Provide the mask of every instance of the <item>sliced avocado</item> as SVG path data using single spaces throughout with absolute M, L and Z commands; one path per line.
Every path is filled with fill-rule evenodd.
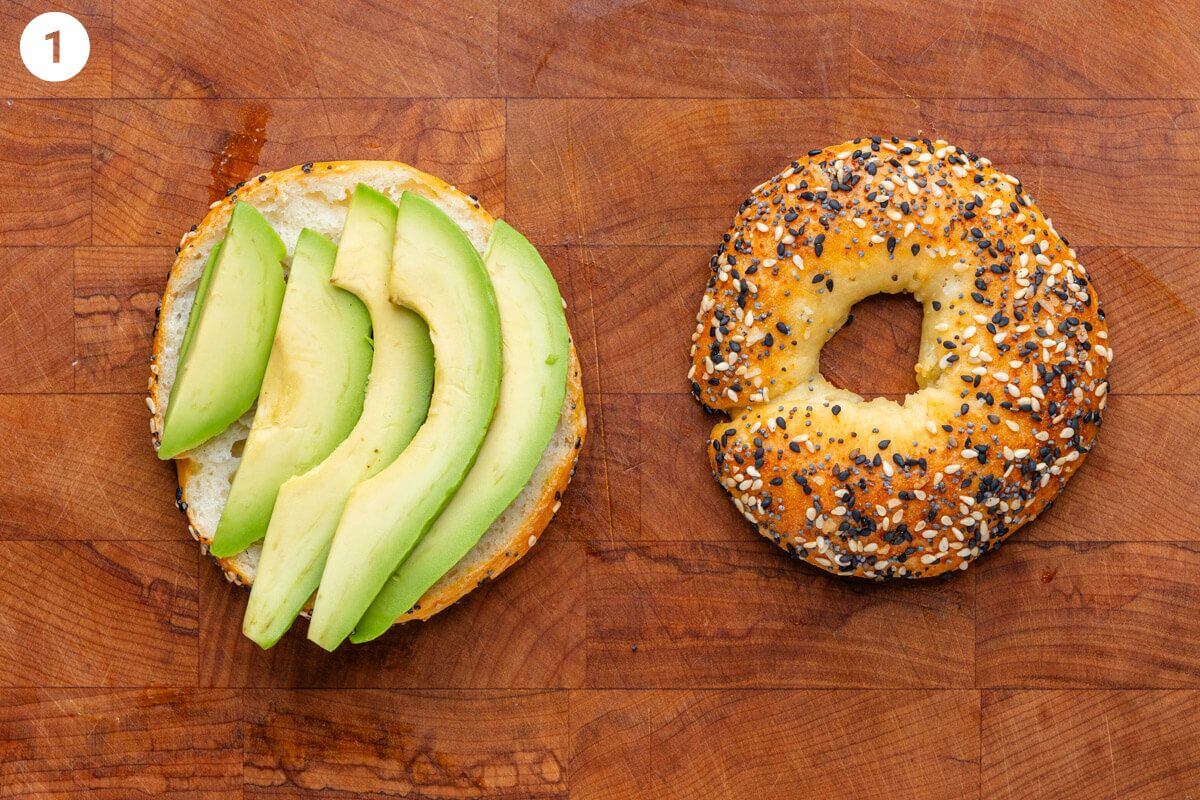
M 426 531 L 463 480 L 482 443 L 497 402 L 501 364 L 500 324 L 495 295 L 481 258 L 460 228 L 431 202 L 409 191 L 401 198 L 390 284 L 392 301 L 417 311 L 429 326 L 435 353 L 434 389 L 428 418 L 406 449 L 389 467 L 354 489 L 343 512 L 318 589 L 308 634 L 310 640 L 331 651 L 349 634 L 396 567 Z
M 371 322 L 367 309 L 356 296 L 329 283 L 337 250 L 329 239 L 307 228 L 301 232 L 294 253 L 277 330 L 249 436 L 211 546 L 213 556 L 230 557 L 264 536 L 281 483 L 321 462 L 348 434 L 361 414 L 372 355 L 368 340 Z
M 485 263 L 498 302 L 502 342 L 502 375 L 497 406 L 486 436 L 472 468 L 444 510 L 389 579 L 357 625 L 350 639 L 356 643 L 371 640 L 383 633 L 470 550 L 530 480 L 557 425 L 565 395 L 569 352 L 569 335 L 557 283 L 534 247 L 517 231 L 500 220 L 495 224 Z
M 208 257 L 205 261 L 201 277 L 198 283 L 181 346 L 178 358 L 180 362 L 186 357 L 200 316 L 200 311 L 203 306 L 211 280 L 214 264 L 223 246 L 223 241 L 217 243 L 210 252 Z
M 165 460 L 191 449 L 224 431 L 253 405 L 263 379 L 285 288 L 281 263 L 286 254 L 283 243 L 262 215 L 246 202 L 235 204 L 225 239 L 202 276 L 185 335 L 178 368 L 168 402 L 158 456 Z
M 415 312 L 395 306 L 388 299 L 388 282 L 398 208 L 382 194 L 360 183 L 352 199 L 339 245 L 332 278 L 334 284 L 355 294 L 365 304 L 371 316 L 374 344 L 373 360 L 361 417 L 346 439 L 322 463 L 282 484 L 269 522 L 243 626 L 244 634 L 265 648 L 274 644 L 286 631 L 318 586 L 336 528 L 348 496 L 357 484 L 386 467 L 405 448 L 427 415 L 433 376 L 433 351 L 426 325 Z

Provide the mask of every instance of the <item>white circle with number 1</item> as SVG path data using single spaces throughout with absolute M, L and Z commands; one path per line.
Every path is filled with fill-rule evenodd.
M 90 53 L 90 41 L 86 29 L 75 17 L 63 12 L 47 12 L 36 17 L 25 27 L 20 40 L 20 55 L 26 67 L 35 77 L 48 82 L 60 82 L 68 80 L 78 74 L 86 64 Z

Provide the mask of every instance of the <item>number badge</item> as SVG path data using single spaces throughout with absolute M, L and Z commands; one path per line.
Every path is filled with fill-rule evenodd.
M 48 82 L 60 82 L 68 80 L 78 74 L 87 63 L 90 53 L 90 39 L 84 26 L 72 15 L 62 12 L 48 12 L 31 19 L 20 37 L 20 55 L 25 66 L 35 77 Z

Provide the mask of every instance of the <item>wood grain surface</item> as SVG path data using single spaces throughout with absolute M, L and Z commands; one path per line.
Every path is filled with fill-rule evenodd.
M 564 0 L 185 2 L 178 0 L 67 0 L 52 7 L 76 14 L 91 32 L 91 60 L 80 76 L 56 86 L 33 79 L 16 57 L 16 38 L 44 0 L 2 0 L 0 7 L 0 378 L 0 798 L 639 798 L 1200 800 L 1200 264 L 1200 3 L 1068 0 L 995 2 Z M 532 236 L 560 281 L 583 367 L 591 430 L 576 479 L 543 543 L 517 569 L 431 621 L 328 656 L 294 633 L 265 654 L 238 634 L 245 596 L 199 554 L 174 506 L 173 471 L 151 452 L 143 397 L 155 306 L 178 238 L 231 185 L 262 170 L 330 158 L 398 158 L 449 179 Z M 703 441 L 711 421 L 686 394 L 687 347 L 711 252 L 745 193 L 796 154 L 863 134 L 940 136 L 986 156 L 1023 180 L 1095 277 L 1115 341 L 1114 388 L 1099 447 L 1053 508 L 969 572 L 920 584 L 874 585 L 846 582 L 795 564 L 751 531 L 707 474 Z M 868 298 L 821 355 L 833 382 L 874 397 L 910 392 L 921 311 L 911 299 Z

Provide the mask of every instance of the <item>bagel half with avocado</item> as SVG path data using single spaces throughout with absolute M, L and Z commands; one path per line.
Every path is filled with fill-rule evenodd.
M 1083 265 L 1018 179 L 995 168 L 989 160 L 942 141 L 872 137 L 812 151 L 751 191 L 710 263 L 711 273 L 698 315 L 689 376 L 693 393 L 706 408 L 728 412 L 731 421 L 715 424 L 709 439 L 710 467 L 739 510 L 765 536 L 797 557 L 835 574 L 868 578 L 921 578 L 965 568 L 1051 504 L 1095 444 L 1107 400 L 1111 345 L 1096 289 Z M 853 304 L 872 294 L 910 292 L 925 308 L 916 377 L 919 390 L 898 403 L 882 397 L 868 401 L 827 381 L 818 371 L 821 346 L 845 323 Z
M 282 269 L 299 256 L 309 290 L 298 300 L 348 328 L 339 338 L 313 336 L 276 361 L 278 341 L 267 366 L 263 392 L 275 381 L 292 381 L 268 407 L 251 408 L 213 437 L 174 455 L 179 485 L 175 500 L 187 519 L 189 531 L 207 552 L 218 532 L 240 465 L 261 449 L 285 450 L 290 471 L 255 467 L 254 485 L 275 485 L 282 502 L 312 495 L 301 486 L 289 493 L 289 485 L 320 469 L 323 461 L 337 457 L 353 461 L 341 451 L 353 448 L 357 425 L 386 404 L 370 396 L 385 378 L 374 368 L 389 358 L 360 345 L 370 312 L 378 338 L 382 313 L 399 317 L 386 323 L 391 336 L 407 336 L 413 351 L 390 367 L 393 381 L 415 383 L 405 408 L 388 418 L 393 460 L 426 421 L 433 362 L 426 329 L 415 314 L 403 320 L 399 305 L 388 306 L 388 285 L 379 285 L 380 301 L 365 308 L 350 295 L 363 293 L 362 276 L 351 275 L 357 255 L 338 249 L 352 204 L 363 208 L 362 238 L 370 238 L 384 222 L 369 219 L 377 206 L 396 223 L 396 206 L 401 206 L 401 228 L 407 215 L 432 218 L 464 244 L 464 258 L 492 274 L 497 294 L 510 293 L 513 299 L 500 303 L 500 326 L 509 331 L 526 319 L 504 319 L 507 307 L 537 301 L 561 308 L 561 299 L 536 251 L 509 227 L 493 219 L 476 200 L 434 177 L 398 162 L 349 161 L 307 164 L 255 177 L 212 206 L 202 222 L 184 236 L 168 277 L 154 338 L 148 401 L 154 445 L 159 448 L 183 350 L 200 348 L 211 300 L 203 304 L 204 315 L 191 313 L 200 288 L 206 297 L 220 281 L 231 282 L 239 272 L 212 268 L 230 249 L 222 244 L 238 207 L 251 206 L 281 241 Z M 574 469 L 587 429 L 578 358 L 564 321 L 550 326 L 561 333 L 565 359 L 543 358 L 548 366 L 560 370 L 562 394 L 549 393 L 554 407 L 539 409 L 543 422 L 535 437 L 548 442 L 540 453 L 518 455 L 523 483 L 503 487 L 475 476 L 473 466 L 494 470 L 505 454 L 505 441 L 478 440 L 493 414 L 486 406 L 496 395 L 479 400 L 482 427 L 463 452 L 468 458 L 444 493 L 451 495 L 458 486 L 487 498 L 480 510 L 450 496 L 426 510 L 425 517 L 451 511 L 461 530 L 482 529 L 469 542 L 457 541 L 451 533 L 432 528 L 442 539 L 415 551 L 419 564 L 386 586 L 370 608 L 371 630 L 354 636 L 356 642 L 375 637 L 395 622 L 428 619 L 483 583 L 498 576 L 527 553 L 554 516 Z M 227 538 L 222 530 L 217 561 L 229 581 L 252 587 L 260 568 L 267 522 L 260 499 L 238 504 L 238 531 Z M 289 407 L 322 381 L 334 383 L 345 404 L 326 402 L 327 425 L 313 426 L 319 446 L 288 441 L 289 424 L 270 425 L 294 412 Z M 508 380 L 509 390 L 501 389 L 495 417 L 522 417 L 512 405 L 537 401 L 520 380 Z M 344 358 L 325 355 L 316 379 L 301 382 L 285 374 L 321 360 L 324 348 L 349 354 Z M 503 336 L 503 376 L 520 360 L 522 341 Z M 303 331 L 305 319 L 297 320 L 285 294 L 279 324 L 280 330 Z M 513 264 L 504 261 L 516 246 L 514 237 L 527 248 L 518 254 L 532 274 L 512 276 Z M 323 301 L 315 293 L 332 269 L 332 284 L 348 290 Z M 260 643 L 269 647 L 290 623 L 263 625 Z M 381 455 L 378 464 L 363 466 L 363 479 L 388 471 Z M 253 240 L 268 261 L 275 250 L 260 239 Z M 431 522 L 423 517 L 410 539 L 419 539 Z M 332 511 L 334 523 L 347 500 L 344 496 Z M 312 604 L 306 591 L 300 601 L 306 612 Z M 391 265 L 391 239 L 387 240 L 386 260 Z M 187 430 L 204 430 L 202 419 Z M 196 368 L 188 380 L 200 384 Z M 265 294 L 273 300 L 279 292 L 273 288 Z M 236 351 L 228 360 L 236 372 Z M 358 485 L 344 487 L 351 496 Z M 551 286 L 537 295 L 536 286 Z

